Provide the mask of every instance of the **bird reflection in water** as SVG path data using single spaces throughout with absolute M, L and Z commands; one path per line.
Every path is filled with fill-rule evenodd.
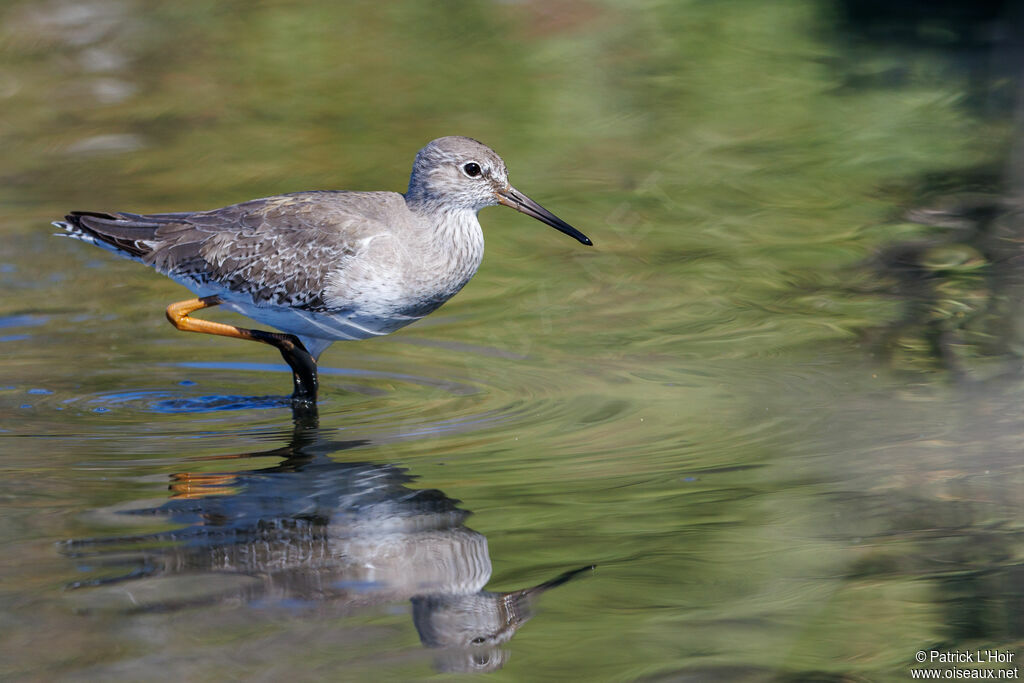
M 414 623 L 424 646 L 437 649 L 436 666 L 445 671 L 497 670 L 508 655 L 501 647 L 531 617 L 537 596 L 587 571 L 590 566 L 569 571 L 538 585 L 502 594 L 483 590 L 492 573 L 486 538 L 464 525 L 469 513 L 439 490 L 409 488 L 413 477 L 397 466 L 334 461 L 327 455 L 366 443 L 324 441 L 318 429 L 298 426 L 289 445 L 268 452 L 212 457 L 203 460 L 280 457 L 280 463 L 265 468 L 223 473 L 179 473 L 171 476 L 172 499 L 158 506 L 117 511 L 122 514 L 153 517 L 186 526 L 168 531 L 66 541 L 63 551 L 98 576 L 74 584 L 80 610 L 116 608 L 131 586 L 129 610 L 160 610 L 238 598 L 261 603 L 327 603 L 344 612 L 391 602 L 411 600 Z

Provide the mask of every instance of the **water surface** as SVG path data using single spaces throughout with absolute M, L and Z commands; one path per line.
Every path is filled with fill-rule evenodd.
M 470 670 L 509 680 L 904 680 L 919 649 L 1018 651 L 1024 635 L 1020 365 L 1019 178 L 1014 129 L 1013 23 L 998 5 L 943 15 L 832 3 L 465 3 L 451 9 L 408 3 L 144 3 L 17 1 L 0 8 L 0 236 L 0 675 L 10 679 L 405 680 Z M 173 331 L 162 309 L 188 293 L 139 265 L 52 235 L 47 223 L 71 209 L 198 210 L 276 193 L 323 188 L 403 190 L 415 150 L 448 133 L 476 136 L 505 156 L 515 185 L 595 239 L 590 250 L 511 210 L 484 210 L 487 257 L 467 289 L 429 318 L 387 338 L 334 346 L 323 355 L 319 422 L 291 419 L 288 370 L 269 347 Z

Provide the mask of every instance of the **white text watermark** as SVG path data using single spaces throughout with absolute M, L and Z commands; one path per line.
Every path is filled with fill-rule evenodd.
M 974 650 L 921 650 L 915 653 L 914 659 L 917 665 L 932 665 L 936 668 L 911 668 L 910 673 L 912 679 L 929 680 L 1002 680 L 1019 679 L 1019 669 L 1015 662 L 1016 653 L 1010 650 L 988 649 Z

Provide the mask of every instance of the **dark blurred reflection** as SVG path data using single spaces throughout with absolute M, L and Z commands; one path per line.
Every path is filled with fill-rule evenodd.
M 930 205 L 908 211 L 907 219 L 932 228 L 930 236 L 896 242 L 881 248 L 874 263 L 886 294 L 902 301 L 902 314 L 895 320 L 875 332 L 875 345 L 887 358 L 914 345 L 914 338 L 924 341 L 924 350 L 959 381 L 1021 375 L 1024 344 L 1024 248 L 1024 208 L 1006 196 L 979 194 L 941 197 Z
M 447 671 L 482 671 L 498 669 L 508 656 L 500 647 L 531 617 L 537 596 L 592 568 L 569 571 L 539 585 L 502 594 L 483 590 L 492 573 L 486 537 L 464 525 L 469 513 L 439 490 L 410 488 L 413 477 L 400 467 L 360 462 L 335 462 L 327 456 L 363 443 L 325 441 L 316 427 L 297 425 L 290 445 L 265 452 L 211 457 L 203 461 L 280 457 L 281 462 L 265 468 L 226 472 L 182 472 L 171 475 L 171 500 L 154 507 L 100 511 L 100 515 L 146 517 L 185 526 L 173 530 L 66 541 L 63 551 L 93 576 L 73 584 L 71 596 L 79 610 L 160 610 L 232 600 L 296 606 L 323 604 L 344 613 L 388 602 L 411 601 L 414 623 L 424 646 L 437 649 L 436 666 Z
M 836 20 L 829 27 L 831 42 L 841 45 L 839 63 L 845 87 L 887 88 L 895 90 L 911 86 L 915 78 L 915 58 L 927 57 L 941 60 L 948 76 L 964 83 L 966 90 L 962 101 L 977 113 L 1001 113 L 1014 106 L 1016 91 L 1012 84 L 1020 70 L 1020 22 L 1024 15 L 1019 4 L 1008 0 L 949 0 L 940 3 L 929 0 L 905 0 L 901 2 L 886 0 L 841 0 L 833 5 Z M 870 62 L 881 54 L 890 57 L 884 67 Z
M 871 265 L 880 278 L 871 293 L 901 302 L 900 316 L 869 333 L 870 347 L 898 367 L 912 367 L 924 359 L 944 369 L 960 381 L 1020 376 L 1024 352 L 1024 217 L 1024 6 L 1003 1 L 930 3 L 924 2 L 889 3 L 875 1 L 838 3 L 836 30 L 846 43 L 838 66 L 847 88 L 899 89 L 914 70 L 914 55 L 927 54 L 938 59 L 947 74 L 965 84 L 961 104 L 981 118 L 1015 122 L 1015 133 L 999 165 L 941 169 L 918 178 L 899 178 L 889 190 L 904 195 L 905 205 L 913 207 L 898 219 L 922 225 L 913 238 L 896 240 L 880 248 Z M 889 68 L 860 70 L 867 57 L 888 56 Z

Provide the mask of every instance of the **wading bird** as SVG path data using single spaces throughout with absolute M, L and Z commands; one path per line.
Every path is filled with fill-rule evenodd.
M 259 199 L 209 211 L 148 214 L 75 211 L 54 224 L 65 234 L 150 266 L 193 291 L 198 297 L 169 305 L 165 313 L 176 329 L 258 341 L 277 347 L 293 371 L 293 404 L 315 405 L 317 390 L 317 359 L 333 341 L 362 339 L 388 334 L 431 313 L 460 290 L 475 273 L 483 258 L 484 242 L 476 212 L 485 207 L 502 204 L 537 219 L 589 246 L 590 239 L 510 185 L 504 161 L 492 150 L 474 139 L 454 136 L 435 139 L 416 154 L 407 192 L 308 191 Z M 197 310 L 218 304 L 283 332 L 250 329 L 189 317 Z

